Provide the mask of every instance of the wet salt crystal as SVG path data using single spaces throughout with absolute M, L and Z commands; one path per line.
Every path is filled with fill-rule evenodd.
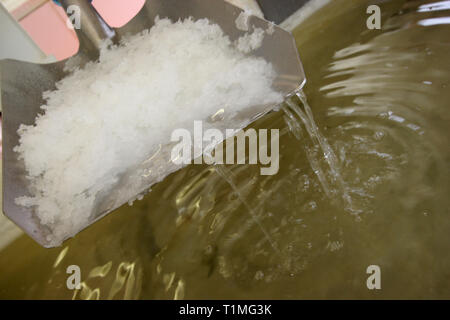
M 238 29 L 242 31 L 249 31 L 249 19 L 252 14 L 252 12 L 248 10 L 244 10 L 246 11 L 241 12 L 235 22 Z
M 173 130 L 180 128 L 190 128 L 195 120 L 207 119 L 223 107 L 231 120 L 237 113 L 255 105 L 275 105 L 283 101 L 283 96 L 271 88 L 277 75 L 271 65 L 261 58 L 254 57 L 241 53 L 259 47 L 264 31 L 256 30 L 236 45 L 231 42 L 218 25 L 211 24 L 207 19 L 195 21 L 189 19 L 173 23 L 169 19 L 156 20 L 154 27 L 130 38 L 120 47 L 105 44 L 101 50 L 99 61 L 89 63 L 82 69 L 72 68 L 73 72 L 57 84 L 57 90 L 45 93 L 46 105 L 42 106 L 45 114 L 37 118 L 33 126 L 22 125 L 18 131 L 21 143 L 14 149 L 24 162 L 30 185 L 30 196 L 17 197 L 16 204 L 33 208 L 40 222 L 53 232 L 49 239 L 54 245 L 74 235 L 87 225 L 96 207 L 97 195 L 103 195 L 119 183 L 121 175 L 145 161 L 160 148 L 161 144 L 169 144 Z M 159 180 L 172 172 L 161 167 L 158 173 Z M 142 192 L 139 186 L 126 191 L 133 196 Z
M 266 31 L 267 34 L 272 35 L 275 31 L 275 23 L 271 22 L 269 22 L 269 26 L 267 30 Z
M 244 53 L 249 53 L 261 47 L 265 34 L 264 30 L 260 28 L 255 28 L 253 32 L 251 33 L 247 33 L 243 36 L 237 39 L 236 44 L 238 50 Z

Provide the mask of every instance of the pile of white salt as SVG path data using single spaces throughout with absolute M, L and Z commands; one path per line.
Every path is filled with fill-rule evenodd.
M 30 184 L 30 195 L 15 199 L 19 205 L 33 208 L 41 223 L 53 231 L 47 240 L 57 244 L 84 228 L 95 207 L 96 197 L 100 191 L 110 188 L 126 170 L 144 161 L 162 144 L 169 142 L 173 130 L 192 126 L 193 121 L 205 119 L 224 108 L 228 117 L 253 105 L 279 104 L 284 98 L 271 88 L 276 75 L 271 65 L 262 59 L 247 55 L 225 36 L 219 26 L 212 24 L 206 19 L 195 21 L 189 19 L 173 23 L 167 19 L 157 20 L 154 27 L 130 38 L 122 45 L 102 49 L 99 60 L 75 71 L 58 83 L 55 91 L 45 93 L 46 104 L 41 108 L 46 112 L 37 118 L 33 126 L 22 125 L 19 130 L 20 143 L 15 149 L 20 159 L 24 161 Z

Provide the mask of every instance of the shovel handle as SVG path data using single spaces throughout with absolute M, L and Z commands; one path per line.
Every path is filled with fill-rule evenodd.
M 88 55 L 92 59 L 96 60 L 99 55 L 99 50 L 105 39 L 114 39 L 115 33 L 101 17 L 92 5 L 90 0 L 60 0 L 59 2 L 68 14 L 74 12 L 72 8 L 78 8 L 79 17 L 74 17 L 75 21 L 77 18 L 79 23 L 74 25 L 74 29 L 78 37 L 80 44 L 79 50 Z

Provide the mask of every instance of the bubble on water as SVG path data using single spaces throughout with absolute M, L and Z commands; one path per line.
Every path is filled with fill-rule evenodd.
M 257 271 L 255 274 L 255 280 L 259 280 L 258 281 L 263 279 L 264 277 L 264 273 L 261 271 Z
M 314 201 L 310 201 L 303 206 L 303 211 L 310 212 L 315 211 L 317 208 L 317 203 Z

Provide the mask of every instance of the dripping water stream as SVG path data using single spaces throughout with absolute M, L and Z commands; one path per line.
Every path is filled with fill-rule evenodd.
M 300 89 L 294 95 L 287 99 L 283 109 L 285 113 L 285 120 L 289 129 L 299 141 L 300 145 L 304 149 L 310 165 L 319 180 L 323 190 L 327 197 L 333 200 L 341 200 L 345 209 L 357 214 L 358 212 L 352 209 L 352 202 L 347 190 L 347 187 L 341 175 L 339 161 L 327 140 L 320 131 L 314 119 L 313 113 L 304 92 Z
M 296 138 L 299 142 L 299 144 L 304 150 L 310 165 L 312 169 L 319 181 L 323 191 L 328 198 L 337 202 L 336 205 L 341 205 L 347 210 L 353 213 L 358 213 L 352 207 L 352 202 L 347 190 L 347 186 L 340 173 L 340 163 L 328 141 L 321 132 L 314 119 L 313 113 L 303 90 L 299 89 L 295 94 L 288 98 L 283 106 L 283 110 L 285 114 L 285 121 L 290 131 Z M 277 243 L 276 243 L 262 224 L 258 216 L 239 189 L 235 180 L 234 173 L 224 165 L 215 165 L 216 173 L 226 182 L 236 195 L 273 249 L 277 255 L 282 255 Z

